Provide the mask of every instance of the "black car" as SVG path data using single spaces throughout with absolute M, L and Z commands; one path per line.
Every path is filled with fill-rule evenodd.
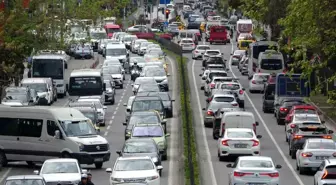
M 275 84 L 273 83 L 267 83 L 264 89 L 264 95 L 262 97 L 263 102 L 262 105 L 262 109 L 264 113 L 271 112 L 275 111 L 274 110 L 275 90 Z
M 210 56 L 208 59 L 202 62 L 202 66 L 206 68 L 208 66 L 206 65 L 213 64 L 224 64 L 226 67 L 226 59 L 222 59 L 224 58 L 220 56 L 221 57 L 217 56 Z
M 131 133 L 133 126 L 139 123 L 156 124 L 162 124 L 166 133 L 166 120 L 160 118 L 160 114 L 159 116 L 156 111 L 138 111 L 140 112 L 135 112 L 130 115 L 130 117 L 127 122 L 125 122 L 122 124 L 126 126 L 125 131 L 125 140 L 129 139 L 131 135 Z
M 163 103 L 164 107 L 166 111 L 166 117 L 169 118 L 173 117 L 173 106 L 172 102 L 176 100 L 172 100 L 168 92 L 144 92 L 136 94 L 139 96 L 156 96 L 160 97 Z
M 114 81 L 106 80 L 104 80 L 104 82 L 106 85 L 105 98 L 105 102 L 108 102 L 112 104 L 112 106 L 115 102 L 115 85 Z
M 324 126 L 319 123 L 318 124 L 308 123 L 302 123 L 304 124 L 299 124 L 295 127 L 292 129 L 286 131 L 291 134 L 289 140 L 289 154 L 293 160 L 294 158 L 295 160 L 297 150 L 301 149 L 306 140 L 306 139 L 315 138 L 319 138 L 332 139 L 331 133 L 333 135 L 333 131 L 328 129 Z
M 275 105 L 275 112 L 274 110 L 275 115 L 278 125 L 284 125 L 285 123 L 284 121 L 291 108 L 296 105 L 302 105 L 306 104 L 303 99 L 283 99 L 280 104 Z
M 140 138 L 132 139 L 133 138 L 126 140 L 123 147 L 121 151 L 117 151 L 117 154 L 124 157 L 132 157 L 147 156 L 151 157 L 156 166 L 162 165 L 161 164 L 161 155 L 158 147 L 156 143 L 153 139 L 149 138 Z M 160 177 L 161 175 L 161 171 L 159 171 Z

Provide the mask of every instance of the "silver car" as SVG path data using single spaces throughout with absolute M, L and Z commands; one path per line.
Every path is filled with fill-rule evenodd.
M 321 164 L 318 169 L 318 170 L 314 176 L 314 185 L 332 185 L 336 184 L 335 172 L 336 170 L 336 159 L 325 159 Z
M 90 44 L 86 44 L 82 45 L 78 45 L 75 51 L 74 58 L 77 59 L 92 59 L 94 57 L 94 53 L 92 48 Z
M 208 45 L 198 45 L 192 53 L 192 59 L 197 59 L 202 58 L 204 53 L 205 53 L 206 50 L 210 50 L 210 46 Z
M 180 43 L 179 43 L 182 48 L 182 51 L 191 51 L 195 49 L 195 45 L 193 40 L 188 38 L 183 38 L 185 39 L 181 39 Z
M 311 138 L 313 139 L 307 139 L 304 144 L 302 148 L 303 149 L 298 150 L 296 154 L 296 162 L 297 168 L 295 169 L 299 170 L 299 173 L 302 174 L 309 170 L 313 170 L 316 171 L 324 160 L 327 159 L 331 159 L 336 157 L 336 147 L 334 141 L 331 139 L 315 138 Z
M 235 185 L 249 185 L 256 184 L 265 185 L 263 184 L 272 185 L 280 185 L 280 175 L 277 169 L 281 169 L 281 165 L 274 165 L 272 158 L 263 156 L 245 156 L 243 157 L 239 157 L 234 164 L 227 164 L 227 168 L 233 168 L 233 171 L 229 173 L 229 180 L 228 184 Z
M 4 184 L 7 185 L 17 184 L 21 185 L 25 184 L 34 185 L 47 185 L 46 181 L 45 180 L 42 176 L 36 175 L 16 175 L 14 176 L 10 176 L 6 178 L 6 180 Z
M 134 94 L 139 90 L 137 89 L 141 86 L 139 85 L 148 84 L 156 84 L 156 81 L 154 77 L 137 77 L 135 81 L 133 85 L 132 83 L 132 90 Z
M 264 89 L 264 85 L 267 81 L 270 75 L 269 73 L 255 73 L 252 78 L 249 82 L 249 92 L 252 93 L 257 92 L 255 91 L 263 93 Z
M 207 107 L 202 109 L 206 112 L 204 112 L 204 126 L 206 127 L 210 127 L 214 126 L 212 125 L 215 118 L 214 116 L 218 110 L 227 111 L 231 111 L 233 109 L 238 109 L 238 106 L 235 106 L 233 105 L 229 102 L 219 102 L 213 101 L 215 102 L 210 101 L 210 102 Z

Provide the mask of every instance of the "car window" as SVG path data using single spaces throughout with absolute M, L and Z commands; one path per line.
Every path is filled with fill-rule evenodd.
M 232 131 L 228 131 L 227 133 L 227 137 L 230 138 L 253 138 L 253 136 L 254 136 L 252 132 L 244 132 Z
M 335 148 L 335 143 L 333 142 L 309 142 L 307 146 L 308 149 L 328 149 L 335 150 L 336 146 Z
M 261 160 L 241 160 L 239 164 L 240 167 L 247 168 L 273 168 L 273 165 L 271 161 Z

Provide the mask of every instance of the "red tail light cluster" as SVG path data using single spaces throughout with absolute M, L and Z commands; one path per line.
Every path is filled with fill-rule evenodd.
M 246 175 L 254 175 L 254 173 L 250 173 L 240 172 L 234 171 L 234 176 L 237 177 L 242 177 Z
M 259 141 L 255 140 L 250 140 L 253 141 L 253 145 L 251 146 L 256 147 L 254 146 L 259 146 Z
M 252 84 L 256 84 L 256 81 L 254 80 L 252 80 Z
M 230 105 L 234 106 L 238 106 L 238 104 L 237 103 L 233 103 Z
M 258 175 L 265 176 L 269 176 L 273 178 L 279 177 L 279 173 L 277 172 L 273 172 L 275 173 L 261 173 Z
M 208 112 L 207 110 L 207 115 L 213 116 L 214 115 L 213 111 L 209 110 Z
M 239 94 L 241 95 L 245 92 L 243 90 L 239 90 Z
M 229 140 L 223 140 L 222 143 L 223 146 L 229 146 L 228 143 Z
M 304 152 L 306 153 L 301 153 L 301 156 L 304 157 L 312 157 L 313 155 L 313 154 L 309 152 Z
M 281 107 L 280 110 L 282 112 L 287 112 L 289 110 L 286 108 Z

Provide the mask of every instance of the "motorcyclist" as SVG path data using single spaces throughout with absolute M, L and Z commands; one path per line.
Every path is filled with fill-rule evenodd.
M 88 182 L 87 174 L 82 174 L 81 179 L 81 181 L 77 184 L 80 185 L 89 185 Z
M 132 65 L 132 70 L 140 70 L 140 68 L 137 63 L 138 62 L 134 62 L 133 67 Z
M 92 174 L 91 173 L 87 173 L 87 176 L 88 180 L 87 178 L 88 183 L 86 184 L 90 185 L 94 185 L 94 183 L 92 181 Z

